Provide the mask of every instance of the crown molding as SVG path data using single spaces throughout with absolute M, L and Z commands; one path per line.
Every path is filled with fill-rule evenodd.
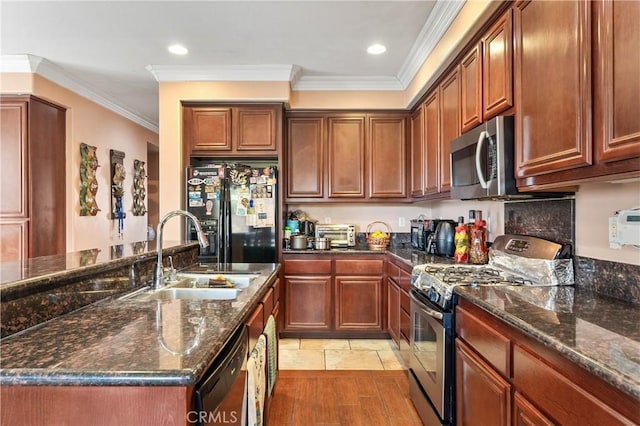
M 368 77 L 364 76 L 359 77 L 355 76 L 308 76 L 302 75 L 294 86 L 292 83 L 293 90 L 300 91 L 399 91 L 404 90 L 400 81 L 396 77 L 377 76 Z
M 227 66 L 182 66 L 148 65 L 145 67 L 154 77 L 159 82 L 200 81 L 285 81 L 290 82 L 293 77 L 299 72 L 299 67 L 292 65 L 285 65 L 274 64 L 270 65 L 249 65 Z
M 88 85 L 62 69 L 62 68 L 44 58 L 38 56 L 24 54 L 26 55 L 2 55 L 0 58 L 0 73 L 30 73 L 37 74 L 81 96 L 86 98 L 99 105 L 119 115 L 156 133 L 160 133 L 158 124 L 136 114 L 123 107 L 116 102 L 88 87 Z
M 449 1 L 438 0 L 434 6 L 433 10 L 429 15 L 398 74 L 398 80 L 402 83 L 403 89 L 407 88 L 421 67 L 450 26 L 457 15 L 465 4 L 465 0 Z

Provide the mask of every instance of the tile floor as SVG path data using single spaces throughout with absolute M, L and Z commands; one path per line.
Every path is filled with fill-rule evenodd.
M 279 370 L 402 370 L 406 369 L 399 351 L 392 340 L 378 339 L 279 339 Z

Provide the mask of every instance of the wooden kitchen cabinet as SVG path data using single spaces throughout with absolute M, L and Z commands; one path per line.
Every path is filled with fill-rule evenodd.
M 456 310 L 456 411 L 458 424 L 513 424 L 522 425 L 539 425 L 562 424 L 624 425 L 640 423 L 640 413 L 637 409 L 637 400 L 610 385 L 562 355 L 465 299 L 460 297 Z
M 281 138 L 282 104 L 244 104 L 233 105 L 194 103 L 183 102 L 183 146 L 186 159 L 192 156 L 209 157 L 227 157 L 231 155 L 243 156 L 267 156 L 276 157 Z
M 440 86 L 440 129 L 439 152 L 439 179 L 438 192 L 442 194 L 450 191 L 451 178 L 450 175 L 450 150 L 449 145 L 452 140 L 460 136 L 460 81 L 458 68 L 455 68 L 443 81 Z
M 491 27 L 483 37 L 481 42 L 482 48 L 482 121 L 486 121 L 513 106 L 513 45 L 512 12 L 509 8 Z
M 504 379 L 467 345 L 459 339 L 456 342 L 456 414 L 457 424 L 472 426 L 477 424 L 511 426 L 511 404 L 510 397 L 511 385 Z
M 335 303 L 336 330 L 382 330 L 383 325 L 382 318 L 382 279 L 380 276 L 376 277 L 356 276 L 336 276 L 335 281 L 335 292 L 336 296 Z
M 462 60 L 460 66 L 461 106 L 461 131 L 463 132 L 475 127 L 483 122 L 483 93 L 482 54 L 482 43 L 479 43 L 472 48 Z
M 34 257 L 62 254 L 66 252 L 66 201 L 65 197 L 66 189 L 65 166 L 66 110 L 59 106 L 30 95 L 2 95 L 0 105 L 0 163 L 0 188 L 3 196 L 0 201 L 0 261 L 18 261 Z
M 388 278 L 387 283 L 387 316 L 389 333 L 396 344 L 399 346 L 401 337 L 400 332 L 400 323 L 401 319 L 400 314 L 401 307 L 400 306 L 400 289 L 396 283 L 392 280 Z
M 327 136 L 328 140 L 328 198 L 365 198 L 365 116 L 354 116 L 352 117 L 327 117 L 328 128 Z
M 407 194 L 407 164 L 406 118 L 402 116 L 370 116 L 368 122 L 367 154 L 368 162 L 368 197 L 373 198 L 405 198 Z
M 440 97 L 439 90 L 436 89 L 427 97 L 423 105 L 424 115 L 424 145 L 425 147 L 424 158 L 425 179 L 424 196 L 437 196 L 439 187 L 440 139 Z
M 330 256 L 324 256 L 315 258 L 304 255 L 304 257 L 284 258 L 284 329 L 286 331 L 329 331 L 333 328 L 332 315 L 332 260 Z
M 521 1 L 514 8 L 515 101 L 517 108 L 515 119 L 515 172 L 518 179 L 586 166 L 592 164 L 591 91 L 591 1 L 556 2 L 534 1 Z
M 386 263 L 387 297 L 388 330 L 392 338 L 401 350 L 401 354 L 406 361 L 408 361 L 408 348 L 410 337 L 410 322 L 411 320 L 409 295 L 410 289 L 411 266 L 388 259 Z
M 325 119 L 321 117 L 292 117 L 287 119 L 287 147 L 286 151 L 287 177 L 287 198 L 324 198 L 325 149 L 324 136 Z
M 424 118 L 423 106 L 421 104 L 412 114 L 410 120 L 410 151 L 409 155 L 410 159 L 410 196 L 413 198 L 419 198 L 424 195 L 425 187 L 425 171 L 424 162 L 425 154 L 423 117 Z
M 640 20 L 640 1 L 610 1 L 602 0 L 592 3 L 595 19 L 594 30 L 594 130 L 595 158 L 597 162 L 609 165 L 614 161 L 636 159 L 633 163 L 626 165 L 633 170 L 640 170 L 640 80 L 638 73 L 640 66 L 640 32 L 637 27 Z

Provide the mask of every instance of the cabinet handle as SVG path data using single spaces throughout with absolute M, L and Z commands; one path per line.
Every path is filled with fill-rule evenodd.
M 480 156 L 482 147 L 485 141 L 485 138 L 489 136 L 487 131 L 482 131 L 479 136 L 478 141 L 476 145 L 476 156 L 475 154 L 476 171 L 480 184 L 483 189 L 487 189 L 488 185 L 484 177 L 482 170 L 481 171 Z

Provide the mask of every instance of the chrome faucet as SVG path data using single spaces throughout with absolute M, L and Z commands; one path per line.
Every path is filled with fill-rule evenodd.
M 162 251 L 163 229 L 166 222 L 172 217 L 181 215 L 190 218 L 194 224 L 196 231 L 199 244 L 203 248 L 208 247 L 209 243 L 203 231 L 199 220 L 191 213 L 181 210 L 175 210 L 166 214 L 159 222 L 156 239 L 157 241 L 157 262 L 154 277 L 153 288 L 157 290 L 161 288 L 164 283 L 163 274 Z

